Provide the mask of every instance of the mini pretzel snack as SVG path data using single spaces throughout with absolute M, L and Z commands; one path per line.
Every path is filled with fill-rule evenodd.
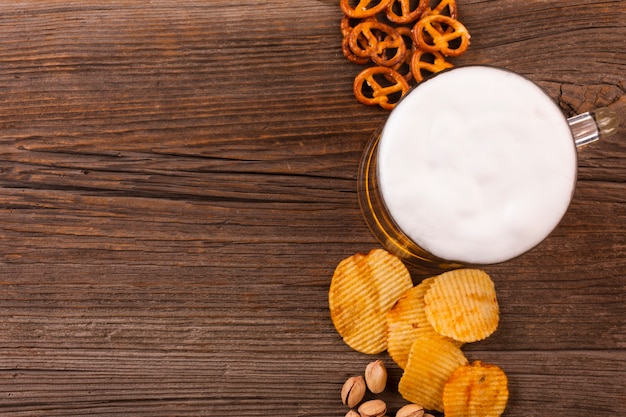
M 426 278 L 414 285 L 409 271 L 398 257 L 382 249 L 374 249 L 366 254 L 358 253 L 340 261 L 333 274 L 328 294 L 331 319 L 338 333 L 349 347 L 364 354 L 379 354 L 386 350 L 390 357 L 403 372 L 397 386 L 399 394 L 406 400 L 427 410 L 443 412 L 446 417 L 500 417 L 507 405 L 509 392 L 506 374 L 498 366 L 475 361 L 471 365 L 462 350 L 464 344 L 485 339 L 495 331 L 499 323 L 499 310 L 494 284 L 487 272 L 476 269 L 457 269 Z
M 466 29 L 458 20 L 442 15 L 428 15 L 418 21 L 412 30 L 416 42 L 417 48 L 429 52 L 438 52 L 446 56 L 457 56 L 465 52 L 469 44 L 469 34 Z M 457 40 L 459 44 L 455 44 Z
M 340 7 L 343 13 L 340 26 L 342 37 L 341 49 L 347 60 L 359 65 L 371 65 L 354 78 L 353 92 L 357 100 L 365 105 L 377 105 L 390 111 L 395 105 L 408 91 L 411 86 L 422 81 L 425 77 L 453 66 L 446 58 L 462 55 L 469 47 L 470 35 L 467 29 L 457 18 L 457 6 L 455 0 L 340 0 Z M 383 74 L 381 79 L 373 79 L 372 74 Z M 399 76 L 403 76 L 406 86 L 398 81 Z
M 404 77 L 397 71 L 391 68 L 381 66 L 369 67 L 356 76 L 354 83 L 354 92 L 362 103 L 372 105 L 376 104 L 385 109 L 392 109 L 399 98 L 408 92 L 410 86 Z M 371 98 L 362 94 L 364 85 L 367 85 L 372 91 Z M 394 94 L 396 94 L 396 98 L 394 100 Z

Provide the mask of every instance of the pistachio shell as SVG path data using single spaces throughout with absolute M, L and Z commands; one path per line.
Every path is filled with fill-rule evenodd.
M 375 400 L 371 400 L 365 402 L 359 406 L 358 411 L 361 417 L 382 417 L 386 414 L 387 408 L 386 404 L 381 400 L 376 399 Z
M 351 408 L 355 407 L 361 402 L 364 397 L 366 390 L 366 385 L 363 376 L 354 376 L 347 379 L 344 384 L 341 391 L 341 396 L 343 404 L 344 404 Z
M 368 364 L 365 371 L 365 379 L 367 386 L 372 393 L 377 394 L 382 393 L 385 389 L 387 381 L 387 372 L 386 368 L 384 364 L 381 360 L 377 360 Z
M 407 404 L 398 410 L 395 417 L 424 417 L 425 415 L 423 407 L 417 404 Z

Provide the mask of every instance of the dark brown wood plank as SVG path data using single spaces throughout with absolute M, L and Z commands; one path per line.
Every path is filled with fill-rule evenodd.
M 347 411 L 338 398 L 342 382 L 377 357 L 389 364 L 392 387 L 383 395 L 393 413 L 403 402 L 393 388 L 401 374 L 385 354 L 370 357 L 351 351 L 334 331 L 327 309 L 327 290 L 334 267 L 343 257 L 378 246 L 361 218 L 356 197 L 356 172 L 363 145 L 388 113 L 358 104 L 352 95 L 352 79 L 361 69 L 341 56 L 338 2 L 220 1 L 26 1 L 0 1 L 0 416 L 198 416 L 215 415 L 342 416 Z M 516 260 L 488 268 L 497 286 L 502 315 L 499 330 L 488 340 L 464 347 L 468 358 L 489 360 L 502 366 L 510 377 L 511 400 L 504 416 L 601 414 L 622 416 L 626 409 L 625 365 L 626 261 L 626 150 L 623 126 L 618 134 L 579 151 L 579 181 L 571 208 L 556 231 L 543 244 Z M 626 1 L 580 1 L 458 0 L 460 16 L 472 34 L 471 49 L 454 63 L 498 65 L 518 72 L 541 84 L 568 116 L 606 105 L 625 116 L 624 77 L 626 70 Z M 413 270 L 416 283 L 424 277 Z

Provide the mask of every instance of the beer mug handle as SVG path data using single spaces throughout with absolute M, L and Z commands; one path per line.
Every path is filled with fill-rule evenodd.
M 615 112 L 607 107 L 599 108 L 598 109 L 571 117 L 567 119 L 568 123 L 573 134 L 574 140 L 577 147 L 585 145 L 595 141 L 603 137 L 607 137 L 616 133 L 620 123 L 619 118 Z

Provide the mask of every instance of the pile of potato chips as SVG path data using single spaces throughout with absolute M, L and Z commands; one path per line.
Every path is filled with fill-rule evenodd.
M 402 397 L 427 409 L 441 411 L 448 417 L 462 416 L 498 417 L 504 411 L 509 395 L 507 377 L 499 367 L 477 361 L 470 365 L 461 348 L 465 344 L 485 339 L 498 328 L 499 310 L 494 283 L 484 271 L 476 269 L 463 269 L 446 272 L 413 285 L 409 271 L 397 257 L 381 249 L 375 249 L 367 254 L 356 254 L 341 261 L 334 272 L 329 291 L 329 304 L 332 321 L 339 334 L 350 347 L 362 353 L 375 354 L 386 351 L 403 371 L 398 387 Z

